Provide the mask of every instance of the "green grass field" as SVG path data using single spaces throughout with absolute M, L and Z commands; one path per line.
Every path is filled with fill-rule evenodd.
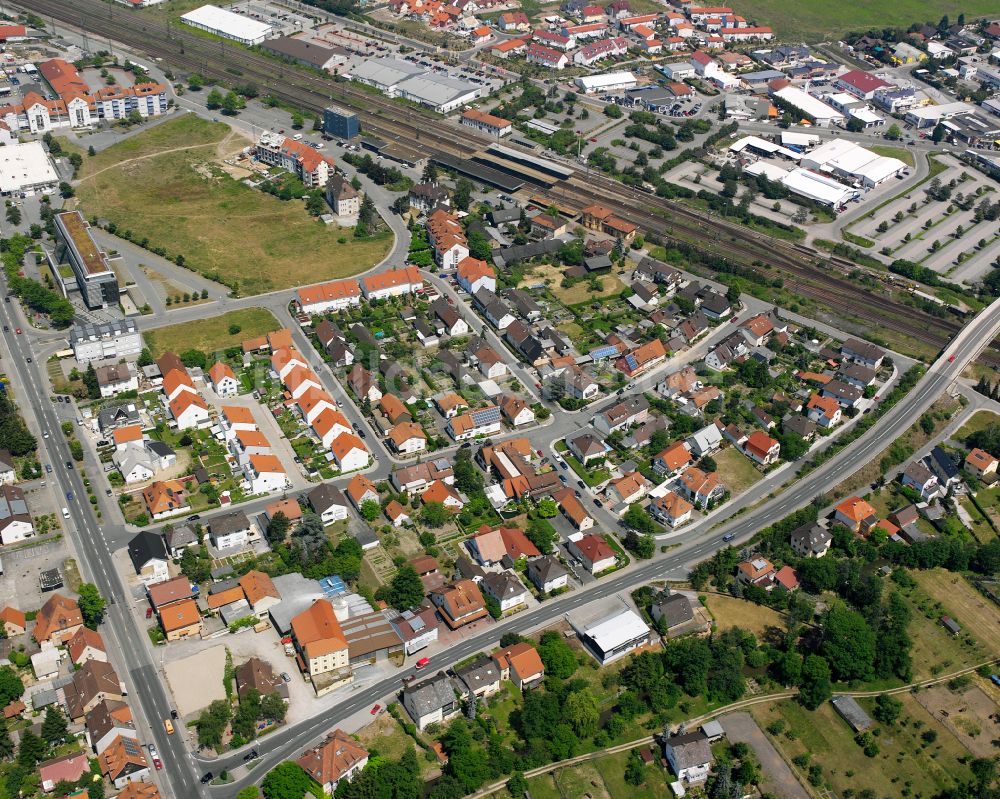
M 897 147 L 886 145 L 872 145 L 869 149 L 879 155 L 899 159 L 912 168 L 914 165 L 914 158 L 912 153 L 903 147 Z
M 854 740 L 854 734 L 829 703 L 810 713 L 793 700 L 758 706 L 751 711 L 763 729 L 778 718 L 786 723 L 786 731 L 776 736 L 768 736 L 788 759 L 808 752 L 812 762 L 821 765 L 824 778 L 838 797 L 849 787 L 856 794 L 868 788 L 878 797 L 900 796 L 930 797 L 964 779 L 968 771 L 958 760 L 968 754 L 964 747 L 909 695 L 898 695 L 904 706 L 900 720 L 892 728 L 884 728 L 877 739 L 881 752 L 874 758 L 868 759 Z M 926 745 L 920 734 L 932 729 L 938 734 L 935 742 Z M 871 713 L 871 702 L 863 699 L 862 703 Z
M 996 15 L 997 7 L 995 0 L 974 0 L 964 3 L 951 0 L 934 0 L 930 2 L 873 0 L 861 3 L 846 3 L 836 4 L 813 2 L 802 3 L 797 0 L 748 0 L 739 6 L 739 13 L 760 24 L 773 26 L 779 38 L 815 42 L 826 40 L 836 40 L 848 32 L 897 26 L 905 28 L 915 22 L 930 22 L 936 25 L 943 14 L 948 14 L 953 22 L 963 11 L 968 21 L 978 17 Z
M 191 348 L 210 353 L 240 345 L 242 341 L 263 335 L 281 328 L 280 324 L 269 310 L 257 308 L 247 308 L 199 320 L 197 324 L 186 323 L 145 331 L 145 339 L 154 359 L 167 351 L 178 353 Z M 239 325 L 240 331 L 234 335 L 229 332 L 230 325 Z
M 725 487 L 734 495 L 739 494 L 762 479 L 763 475 L 746 456 L 733 447 L 728 447 L 713 456 L 717 466 L 717 472 Z
M 962 426 L 955 434 L 953 438 L 964 442 L 967 437 L 976 432 L 979 432 L 994 424 L 1000 423 L 1000 416 L 991 411 L 982 410 L 977 412 L 967 421 Z
M 218 162 L 223 155 L 230 155 L 246 143 L 229 137 L 229 127 L 186 115 L 116 145 L 86 161 L 77 193 L 84 214 L 105 218 L 132 232 L 134 239 L 148 238 L 150 246 L 162 246 L 169 255 L 183 254 L 187 266 L 207 276 L 218 276 L 229 285 L 236 283 L 241 294 L 257 294 L 351 275 L 367 270 L 384 258 L 391 245 L 391 234 L 356 242 L 350 231 L 324 225 L 306 213 L 301 201 L 282 201 L 240 183 L 222 171 Z

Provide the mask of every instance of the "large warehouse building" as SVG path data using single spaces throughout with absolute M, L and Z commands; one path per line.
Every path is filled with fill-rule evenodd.
M 749 175 L 761 176 L 784 185 L 789 191 L 819 204 L 835 209 L 840 208 L 859 194 L 857 190 L 842 184 L 832 178 L 801 167 L 788 171 L 778 166 L 762 161 L 746 166 L 744 172 Z
M 792 86 L 787 86 L 773 93 L 773 96 L 794 108 L 802 115 L 819 127 L 828 127 L 834 123 L 840 123 L 844 121 L 844 116 L 832 107 L 799 88 Z
M 866 188 L 872 188 L 905 171 L 908 165 L 898 159 L 879 155 L 853 142 L 842 139 L 833 139 L 804 154 L 800 162 L 802 167 L 857 181 Z
M 353 80 L 376 88 L 390 97 L 401 97 L 431 108 L 440 113 L 448 113 L 482 96 L 484 90 L 475 84 L 455 78 L 437 75 L 411 63 L 395 58 L 374 58 L 365 60 L 353 68 L 348 76 Z
M 58 184 L 59 178 L 41 142 L 12 143 L 0 148 L 0 193 L 7 195 L 21 194 L 53 187 Z
M 267 24 L 213 5 L 204 5 L 181 16 L 182 21 L 191 26 L 246 45 L 259 45 L 272 33 L 272 27 Z

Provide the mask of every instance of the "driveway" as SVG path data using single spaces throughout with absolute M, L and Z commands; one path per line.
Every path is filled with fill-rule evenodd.
M 739 712 L 722 716 L 719 720 L 731 742 L 744 742 L 750 745 L 760 760 L 765 780 L 761 786 L 764 792 L 769 792 L 784 799 L 810 799 L 810 795 L 800 783 L 791 769 L 749 713 Z

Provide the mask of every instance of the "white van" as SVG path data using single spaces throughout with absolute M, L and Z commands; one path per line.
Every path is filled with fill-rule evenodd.
M 67 507 L 63 507 L 62 510 L 62 514 L 64 519 L 69 519 L 70 515 Z
M 294 141 L 299 141 L 303 139 L 303 135 L 302 133 L 298 133 L 293 136 Z

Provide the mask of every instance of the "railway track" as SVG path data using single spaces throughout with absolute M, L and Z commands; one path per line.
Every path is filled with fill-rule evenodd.
M 365 129 L 384 139 L 427 151 L 431 155 L 446 154 L 467 159 L 493 140 L 464 127 L 460 135 L 453 123 L 405 106 L 356 85 L 325 78 L 269 58 L 130 11 L 105 0 L 77 0 L 71 5 L 61 0 L 18 0 L 19 5 L 36 13 L 122 43 L 186 73 L 197 72 L 224 83 L 254 83 L 263 91 L 301 109 L 320 113 L 331 102 L 354 108 L 364 120 Z M 858 268 L 853 262 L 797 244 L 765 236 L 731 221 L 623 185 L 599 173 L 577 174 L 549 189 L 561 199 L 560 205 L 579 210 L 599 198 L 625 217 L 667 242 L 697 243 L 697 247 L 742 265 L 765 264 L 797 287 L 799 293 L 826 303 L 834 310 L 895 331 L 937 347 L 943 346 L 962 326 L 953 320 L 936 317 L 859 286 L 845 277 L 847 273 Z M 982 356 L 993 367 L 1000 367 L 1000 350 Z

